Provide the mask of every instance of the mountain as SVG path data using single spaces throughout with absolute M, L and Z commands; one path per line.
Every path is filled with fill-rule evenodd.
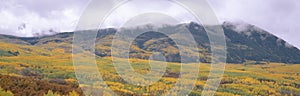
M 227 42 L 228 60 L 229 61 L 238 62 L 242 62 L 246 60 L 265 61 L 277 62 L 290 63 L 299 63 L 300 59 L 300 54 L 299 49 L 291 45 L 285 41 L 273 35 L 268 32 L 261 29 L 253 25 L 247 24 L 240 24 L 238 25 L 226 22 L 223 25 L 224 30 L 226 35 L 228 39 Z
M 248 61 L 257 61 L 274 62 L 291 63 L 300 64 L 300 50 L 281 39 L 275 36 L 270 33 L 250 24 L 243 24 L 228 22 L 224 22 L 222 26 L 224 30 L 226 38 L 227 50 L 227 63 L 242 63 Z M 7 56 L 30 55 L 37 55 L 50 56 L 54 54 L 72 54 L 72 44 L 73 36 L 74 32 L 66 32 L 53 35 L 46 36 L 40 37 L 33 37 L 29 38 L 19 37 L 4 35 L 0 35 L 0 56 Z M 151 52 L 155 51 L 160 52 L 165 56 L 167 61 L 172 62 L 180 62 L 180 55 L 185 55 L 191 58 L 195 58 L 197 51 L 191 50 L 186 45 L 184 49 L 191 53 L 187 54 L 180 54 L 175 42 L 170 38 L 162 33 L 150 31 L 142 34 L 135 39 L 130 48 L 130 57 L 134 58 L 147 59 L 151 57 Z M 199 50 L 200 56 L 199 60 L 202 62 L 209 63 L 211 60 L 210 42 L 204 27 L 196 23 L 192 22 L 187 24 L 179 24 L 183 25 L 190 31 L 198 45 L 197 46 Z M 87 30 L 90 31 L 98 31 L 95 48 L 96 50 L 95 54 L 100 57 L 110 56 L 113 37 L 117 30 L 112 28 L 107 29 L 93 30 Z M 169 25 L 161 27 L 161 29 L 171 29 L 180 30 L 179 25 Z M 172 35 L 172 36 L 180 38 L 181 35 L 179 31 L 168 33 Z M 124 41 L 117 41 L 120 45 L 124 44 Z M 128 28 L 125 30 L 136 30 L 133 28 Z M 213 28 L 214 26 L 210 26 Z

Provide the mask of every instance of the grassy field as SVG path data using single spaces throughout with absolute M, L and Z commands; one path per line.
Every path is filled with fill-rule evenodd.
M 74 71 L 71 55 L 53 55 L 51 56 L 25 56 L 3 57 L 0 58 L 0 71 L 1 73 L 0 77 L 1 85 L 0 93 L 1 95 L 5 94 L 8 96 L 13 94 L 18 95 L 46 95 L 50 96 L 55 95 L 67 95 L 72 96 L 83 95 L 83 92 L 79 89 L 82 88 L 86 91 L 88 95 L 112 95 L 109 89 L 114 91 L 115 95 L 153 95 L 151 96 L 162 95 L 167 92 L 174 87 L 174 84 L 178 81 L 181 65 L 177 63 L 167 63 L 166 73 L 163 74 L 163 77 L 153 84 L 148 86 L 142 86 L 131 84 L 122 79 L 116 71 L 110 57 L 101 58 L 97 58 L 97 64 L 102 77 L 107 85 L 106 86 L 100 82 L 83 82 L 83 84 L 78 84 Z M 244 96 L 257 95 L 276 95 L 299 96 L 300 92 L 300 65 L 294 64 L 292 65 L 276 63 L 269 63 L 271 64 L 257 65 L 229 64 L 226 65 L 226 69 L 220 85 L 215 95 L 220 96 L 225 96 L 240 95 Z M 190 96 L 199 96 L 203 90 L 207 80 L 210 68 L 210 64 L 200 64 L 198 78 L 194 88 L 190 94 Z M 141 74 L 147 74 L 151 68 L 148 60 L 130 59 L 131 65 L 135 71 Z M 88 75 L 84 75 L 86 79 L 93 79 L 97 80 L 97 74 L 92 74 Z M 128 78 L 131 80 L 143 83 L 148 82 L 145 80 L 133 78 Z M 90 67 L 82 66 L 83 69 L 88 69 Z M 177 92 L 171 92 L 172 95 L 177 95 Z M 123 62 L 128 61 L 124 59 L 119 59 Z M 192 75 L 193 73 L 184 73 Z M 155 62 L 152 64 L 159 63 L 161 62 Z M 101 92 L 97 92 L 97 90 L 101 90 Z

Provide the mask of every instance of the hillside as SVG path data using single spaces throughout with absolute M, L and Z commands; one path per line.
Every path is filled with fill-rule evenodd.
M 156 65 L 166 64 L 166 68 L 162 75 L 162 78 L 152 85 L 147 86 L 143 86 L 132 84 L 124 80 L 117 71 L 110 55 L 110 51 L 114 34 L 116 33 L 116 29 L 102 29 L 97 31 L 98 33 L 95 46 L 96 50 L 95 54 L 97 55 L 96 62 L 99 72 L 105 82 L 89 82 L 89 80 L 98 80 L 98 74 L 89 73 L 83 73 L 86 75 L 76 75 L 72 59 L 72 45 L 74 32 L 66 32 L 48 36 L 27 38 L 3 35 L 0 35 L 0 95 L 9 96 L 35 95 L 48 96 L 84 96 L 83 92 L 89 96 L 97 96 L 101 95 L 108 96 L 116 94 L 119 95 L 139 96 L 146 95 L 154 96 L 163 95 L 168 92 L 171 88 L 179 88 L 174 85 L 178 82 L 181 73 L 187 76 L 195 75 L 196 72 L 190 72 L 186 73 L 181 70 L 182 66 L 190 69 L 197 68 L 188 64 L 175 63 L 180 61 L 178 48 L 173 40 L 167 36 L 158 32 L 148 32 L 140 35 L 131 43 L 130 52 L 131 59 L 115 58 L 113 59 L 120 61 L 119 65 L 127 74 L 129 66 L 123 66 L 127 60 L 130 62 L 133 69 L 138 73 L 143 74 L 147 74 L 152 71 L 153 66 L 149 62 Z M 272 95 L 293 96 L 299 96 L 300 92 L 299 63 L 299 49 L 292 46 L 275 36 L 252 25 L 247 24 L 243 25 L 239 25 L 228 22 L 224 22 L 223 27 L 226 35 L 228 56 L 227 61 L 233 64 L 226 64 L 224 74 L 215 96 L 234 96 L 238 95 L 245 96 L 259 95 L 264 96 Z M 188 96 L 201 96 L 206 85 L 211 68 L 211 64 L 205 63 L 210 61 L 210 49 L 208 36 L 201 25 L 195 23 L 183 24 L 190 30 L 197 42 L 199 50 L 200 56 L 200 66 L 196 83 L 192 91 Z M 166 57 L 167 63 L 156 61 L 142 60 L 147 59 L 151 56 L 151 52 L 162 52 Z M 195 51 L 190 49 L 187 45 L 182 49 L 191 53 L 185 54 L 180 54 L 192 58 L 196 56 Z M 149 83 L 148 78 L 140 79 L 129 77 L 129 81 L 134 81 L 142 83 Z M 247 61 L 266 61 L 271 63 L 265 64 L 240 64 Z M 177 32 L 169 32 L 172 36 L 180 38 L 183 35 Z M 180 30 L 179 26 L 164 26 L 163 28 Z M 184 82 L 190 82 L 189 78 L 183 78 L 184 81 L 179 84 L 184 85 L 189 84 Z M 81 69 L 87 70 L 91 70 L 91 66 L 80 66 Z M 117 44 L 121 46 L 127 41 L 117 40 Z M 177 90 L 170 94 L 177 96 L 179 91 Z M 82 47 L 81 51 L 90 52 Z M 74 54 L 74 56 L 82 56 L 82 54 Z M 282 64 L 284 63 L 296 63 L 294 64 Z M 80 85 L 77 80 L 81 80 Z M 274 62 L 284 62 L 282 63 L 273 63 Z M 127 29 L 131 31 L 136 29 Z M 112 94 L 110 90 L 115 91 Z M 88 31 L 96 31 L 94 30 L 85 30 Z M 73 46 L 79 48 L 79 46 Z
M 154 84 L 149 86 L 141 86 L 125 82 L 116 71 L 114 66 L 111 62 L 111 58 L 107 57 L 97 59 L 97 65 L 102 76 L 108 86 L 103 85 L 102 83 L 96 82 L 86 85 L 86 83 L 82 84 L 78 84 L 74 71 L 74 67 L 70 58 L 66 58 L 66 55 L 60 55 L 56 56 L 29 56 L 8 57 L 0 58 L 0 96 L 14 96 L 12 95 L 6 95 L 2 92 L 11 93 L 17 96 L 29 95 L 48 96 L 77 96 L 70 93 L 81 94 L 78 96 L 84 96 L 83 91 L 79 89 L 81 88 L 85 89 L 86 95 L 89 96 L 109 96 L 113 94 L 108 90 L 112 90 L 118 95 L 140 96 L 145 95 L 155 96 L 164 94 L 174 87 L 174 84 L 178 82 L 178 74 L 180 74 L 180 69 L 182 65 L 179 63 L 167 63 L 166 71 L 160 80 Z M 258 96 L 299 96 L 300 90 L 299 64 L 289 64 L 291 65 L 276 63 L 271 63 L 267 65 L 251 65 L 227 64 L 226 69 L 219 87 L 214 96 Z M 200 64 L 198 77 L 194 88 L 188 96 L 201 96 L 201 92 L 202 92 L 208 79 L 208 75 L 210 71 L 211 64 Z M 129 59 L 130 62 L 135 71 L 141 74 L 148 74 L 150 67 L 147 60 L 133 59 Z M 92 74 L 86 74 L 84 78 L 91 80 L 97 80 L 98 75 Z M 149 82 L 147 79 L 143 79 L 131 78 L 130 80 L 144 83 Z M 185 82 L 189 82 L 189 80 L 183 82 L 183 84 L 190 84 Z M 129 61 L 126 59 L 122 59 L 123 62 Z M 191 75 L 196 73 L 183 73 Z M 176 96 L 177 92 L 171 93 Z M 82 66 L 83 69 L 87 68 L 91 68 Z M 57 95 L 50 95 L 55 93 Z
M 300 63 L 300 50 L 293 46 L 289 44 L 285 41 L 253 25 L 247 24 L 237 24 L 229 22 L 224 22 L 222 25 L 226 36 L 227 50 L 227 63 L 242 63 L 248 61 L 282 62 L 283 63 Z M 34 55 L 39 55 L 44 56 L 56 54 L 72 54 L 72 44 L 73 36 L 74 32 L 67 32 L 65 33 L 61 33 L 49 36 L 27 38 L 10 36 L 4 35 L 0 35 L 1 48 L 0 49 L 0 56 Z M 179 53 L 178 48 L 172 39 L 167 36 L 158 32 L 148 32 L 137 37 L 132 44 L 130 52 L 130 57 L 143 59 L 147 59 L 151 56 L 150 52 L 157 51 L 163 53 L 163 54 L 169 62 L 180 62 Z M 200 56 L 200 61 L 205 63 L 209 63 L 211 59 L 210 50 L 209 39 L 202 25 L 192 22 L 188 24 L 184 24 L 187 28 L 192 34 L 196 41 L 198 45 Z M 111 42 L 112 44 L 113 37 L 117 30 L 111 28 L 109 29 L 104 29 L 98 30 L 98 33 L 96 41 L 96 50 L 95 54 L 101 57 L 110 56 Z M 193 53 L 186 56 L 193 58 L 195 51 L 188 48 L 185 49 Z M 176 26 L 165 26 L 161 28 L 164 29 L 172 28 L 174 29 L 179 28 Z M 179 38 L 180 34 L 177 32 L 172 32 L 171 35 Z M 133 28 L 128 30 L 134 30 Z M 180 55 L 186 55 L 185 53 Z M 211 26 L 212 28 L 215 26 Z

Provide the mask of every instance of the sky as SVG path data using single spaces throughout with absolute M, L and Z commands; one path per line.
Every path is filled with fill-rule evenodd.
M 77 23 L 89 0 L 18 0 L 0 0 L 0 34 L 4 34 L 25 37 L 31 37 L 38 33 L 47 34 L 51 31 L 62 32 L 69 32 L 75 30 Z M 298 17 L 300 17 L 300 0 L 207 0 L 214 11 L 221 24 L 224 21 L 239 22 L 243 22 L 255 25 L 283 39 L 296 47 L 300 48 L 300 42 L 299 34 L 300 26 Z M 136 14 L 140 14 L 146 11 L 159 10 L 158 12 L 164 13 L 176 18 L 181 22 L 185 22 L 194 21 L 195 19 L 189 12 L 180 6 L 169 2 L 166 0 L 156 0 L 157 3 L 153 4 L 151 8 L 147 6 L 150 5 L 141 1 L 136 3 L 129 3 L 122 5 L 108 17 L 107 21 L 104 25 L 108 27 L 117 27 L 121 26 L 123 22 L 134 17 Z

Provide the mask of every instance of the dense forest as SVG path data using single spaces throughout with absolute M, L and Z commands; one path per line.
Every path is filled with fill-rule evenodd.
M 207 83 L 211 67 L 211 58 L 209 42 L 203 27 L 195 23 L 184 24 L 192 33 L 197 43 L 198 50 L 191 50 L 185 46 L 184 49 L 189 54 L 179 54 L 179 49 L 171 38 L 158 32 L 148 32 L 137 37 L 131 44 L 129 54 L 130 59 L 118 58 L 113 60 L 120 60 L 118 66 L 126 72 L 129 67 L 123 66 L 128 60 L 136 73 L 145 74 L 151 73 L 152 66 L 149 61 L 156 65 L 164 64 L 166 68 L 157 82 L 146 86 L 140 85 L 147 83 L 149 78 L 144 79 L 129 77 L 125 79 L 139 83 L 132 84 L 121 77 L 115 68 L 111 56 L 111 49 L 113 37 L 115 33 L 116 29 L 105 29 L 97 30 L 98 33 L 95 44 L 95 53 L 91 54 L 90 50 L 80 49 L 80 46 L 72 46 L 74 32 L 64 33 L 49 36 L 26 38 L 3 35 L 0 35 L 0 96 L 30 96 L 34 95 L 41 96 L 97 96 L 101 95 L 108 96 L 115 95 L 138 96 L 155 96 L 168 94 L 175 95 L 181 95 L 177 92 L 181 90 L 188 92 L 188 90 L 178 88 L 175 84 L 184 85 L 189 85 L 192 80 L 185 78 L 180 83 L 180 77 L 184 75 L 188 77 L 198 73 L 194 86 L 189 96 L 200 96 L 207 86 L 210 87 Z M 281 95 L 286 96 L 300 96 L 300 65 L 298 65 L 300 56 L 300 51 L 296 47 L 288 46 L 286 42 L 273 35 L 266 32 L 250 24 L 248 30 L 241 32 L 237 32 L 234 25 L 224 22 L 223 27 L 225 31 L 227 47 L 227 62 L 224 74 L 215 95 L 218 96 L 236 96 L 234 95 L 249 96 L 257 95 L 264 96 L 277 96 Z M 200 54 L 199 59 L 200 63 L 199 72 L 181 72 L 183 65 L 187 68 L 194 69 L 198 67 L 190 66 L 196 62 L 185 62 L 186 64 L 181 64 L 179 56 L 183 55 L 187 57 L 194 57 Z M 73 56 L 85 56 L 85 54 L 95 57 L 97 66 L 74 66 Z M 152 60 L 148 60 L 152 54 L 151 52 L 159 52 L 166 57 L 166 62 Z M 72 48 L 77 48 L 83 51 L 82 53 L 72 53 Z M 92 69 L 97 69 L 100 74 L 94 74 L 87 72 Z M 75 68 L 88 71 L 85 73 L 75 73 Z M 88 82 L 91 81 L 98 81 L 100 76 L 105 82 Z M 167 26 L 164 28 L 176 29 L 176 26 Z M 117 45 L 125 44 L 124 41 L 117 41 Z M 86 64 L 91 61 L 83 60 L 82 65 Z M 178 32 L 171 35 L 179 37 Z M 90 32 L 96 30 L 86 30 Z
M 0 60 L 0 69 L 1 73 L 0 78 L 1 94 L 8 94 L 8 96 L 13 94 L 18 96 L 27 95 L 38 95 L 53 96 L 66 95 L 71 96 L 84 95 L 82 89 L 85 90 L 85 95 L 104 95 L 106 96 L 110 94 L 127 95 L 161 95 L 167 93 L 170 88 L 173 88 L 179 77 L 178 75 L 180 71 L 180 64 L 176 63 L 167 63 L 167 70 L 159 81 L 149 86 L 142 86 L 134 85 L 124 81 L 118 74 L 111 63 L 111 58 L 106 57 L 97 59 L 97 64 L 100 72 L 107 86 L 105 86 L 99 82 L 95 82 L 92 84 L 87 83 L 85 84 L 78 84 L 71 61 L 67 56 L 59 57 L 61 58 L 56 57 L 34 56 L 34 58 L 23 57 L 19 56 L 20 57 L 2 57 Z M 215 95 L 219 96 L 238 95 L 287 95 L 298 96 L 300 93 L 300 84 L 299 71 L 300 65 L 291 65 L 280 63 L 260 64 L 251 63 L 247 64 L 227 64 L 225 72 L 220 85 Z M 200 70 L 198 75 L 198 79 L 195 84 L 195 86 L 189 96 L 196 96 L 201 95 L 201 93 L 204 89 L 210 68 L 210 64 L 200 64 Z M 141 74 L 145 74 L 148 73 L 150 67 L 147 60 L 131 59 L 130 61 L 135 71 Z M 85 78 L 90 79 L 97 78 L 96 75 L 90 74 L 92 75 L 85 75 Z M 146 82 L 148 80 L 143 80 L 131 78 L 132 81 Z M 176 91 L 171 94 L 175 95 Z M 112 94 L 110 90 L 114 90 Z

